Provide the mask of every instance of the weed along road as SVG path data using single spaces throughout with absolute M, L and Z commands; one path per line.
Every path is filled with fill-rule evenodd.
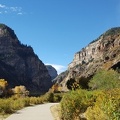
M 56 103 L 47 103 L 45 104 L 37 105 L 24 108 L 25 109 L 20 110 L 15 113 L 11 115 L 7 118 L 4 120 L 54 120 L 54 117 L 53 117 L 51 112 L 50 109 L 51 106 L 56 105 Z

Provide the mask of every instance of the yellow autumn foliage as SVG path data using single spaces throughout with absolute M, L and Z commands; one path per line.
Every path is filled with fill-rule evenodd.
M 4 79 L 0 79 L 0 87 L 4 90 L 8 85 L 7 81 Z

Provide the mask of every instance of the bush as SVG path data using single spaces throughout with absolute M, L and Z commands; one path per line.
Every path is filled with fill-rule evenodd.
M 80 86 L 79 85 L 74 78 L 70 78 L 67 82 L 66 84 L 68 89 L 71 90 L 75 90 L 79 88 Z
M 28 96 L 29 95 L 29 91 L 25 89 L 27 88 L 26 87 L 22 85 L 18 86 L 14 86 L 16 87 L 14 88 L 13 89 L 14 94 L 22 94 Z
M 16 100 L 12 103 L 11 108 L 15 111 L 23 108 L 24 106 L 25 108 L 25 103 L 23 99 L 18 99 Z
M 61 102 L 61 113 L 63 120 L 74 120 L 81 119 L 81 114 L 82 115 L 85 115 L 83 117 L 88 120 L 119 120 L 120 118 L 120 89 L 118 88 L 114 89 L 112 89 L 108 91 L 109 90 L 100 90 L 90 91 L 82 90 L 72 91 L 66 94 L 63 98 Z
M 110 71 L 104 70 L 100 70 L 102 71 L 98 71 L 93 77 L 90 81 L 89 83 L 89 87 L 93 89 L 109 89 L 116 88 L 120 88 L 120 79 L 119 78 L 120 74 L 113 70 L 108 70 Z
M 12 104 L 10 99 L 0 99 L 0 113 L 4 114 L 8 113 L 7 114 L 14 112 L 13 111 L 11 107 L 11 103 Z
M 54 93 L 54 102 L 60 102 L 63 96 L 63 94 L 61 93 Z
M 44 103 L 43 102 L 43 98 L 41 97 L 31 97 L 19 98 L 15 96 L 12 96 L 14 97 L 4 99 L 0 99 L 0 113 L 3 114 L 8 114 L 16 111 L 17 110 L 21 109 L 27 106 L 38 104 Z
M 7 114 L 15 112 L 15 111 L 23 108 L 27 106 L 39 104 L 41 104 L 45 102 L 58 102 L 62 99 L 62 95 L 64 94 L 56 93 L 55 94 L 53 93 L 49 92 L 44 95 L 39 97 L 29 97 L 21 96 L 21 94 L 17 94 L 13 96 L 10 98 L 0 99 L 0 114 Z
M 43 102 L 43 101 L 42 97 L 31 97 L 29 98 L 30 100 L 30 105 L 42 104 Z
M 54 102 L 54 94 L 51 92 L 47 94 L 47 101 L 52 102 Z
M 93 96 L 92 92 L 91 92 L 84 90 L 78 90 L 74 91 L 71 91 L 64 96 L 61 102 L 61 113 L 64 120 L 75 120 L 80 117 L 78 116 L 82 113 L 84 113 L 89 106 L 93 106 L 94 102 L 96 98 L 97 97 Z
M 102 94 L 100 94 L 97 98 L 94 106 L 90 107 L 89 106 L 86 112 L 86 116 L 88 120 L 119 120 L 120 118 L 120 106 L 119 108 L 120 104 L 120 89 L 114 89 L 107 91 L 103 91 Z
M 64 96 L 61 102 L 61 114 L 63 118 L 63 120 L 74 120 L 81 119 L 81 117 L 83 117 L 88 120 L 120 120 L 120 81 L 119 76 L 120 78 L 120 74 L 113 70 L 105 71 L 107 70 L 101 70 L 95 74 L 89 83 L 89 87 L 93 88 L 91 89 L 96 89 L 98 90 L 90 91 L 82 90 L 82 89 L 74 91 L 71 91 Z
M 64 93 L 57 93 L 50 92 L 46 93 L 46 94 L 42 96 L 44 102 L 60 102 L 62 98 L 64 95 Z
M 88 85 L 88 81 L 89 81 L 91 77 L 85 78 L 86 77 L 82 77 L 78 78 L 80 88 L 84 89 L 88 89 L 89 88 Z

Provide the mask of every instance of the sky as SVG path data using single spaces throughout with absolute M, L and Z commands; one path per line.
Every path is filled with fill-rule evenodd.
M 58 74 L 67 69 L 68 65 L 72 62 L 75 53 L 79 51 L 83 48 L 87 46 L 90 42 L 94 40 L 107 30 L 113 27 L 120 27 L 120 0 L 0 0 L 0 23 L 6 24 L 8 26 L 13 29 L 18 38 L 22 44 L 28 45 L 32 47 L 35 53 L 44 64 L 49 64 L 56 68 L 58 72 Z

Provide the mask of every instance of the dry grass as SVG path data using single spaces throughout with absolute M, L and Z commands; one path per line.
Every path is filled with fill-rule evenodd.
M 2 115 L 0 113 L 0 120 L 4 120 L 11 114 Z
M 56 104 L 58 105 L 55 105 L 50 108 L 53 116 L 54 118 L 54 120 L 61 120 L 61 116 L 60 113 L 61 109 L 60 108 L 60 104 Z

